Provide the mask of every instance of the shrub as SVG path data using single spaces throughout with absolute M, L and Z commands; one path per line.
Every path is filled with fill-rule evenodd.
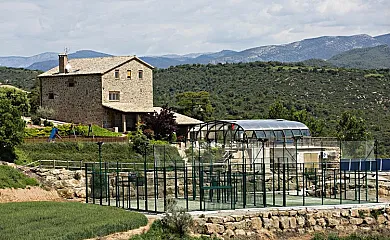
M 191 225 L 192 225 L 193 221 L 192 216 L 183 209 L 179 209 L 177 206 L 177 202 L 173 199 L 172 199 L 167 202 L 169 203 L 168 204 L 167 211 L 161 221 L 163 228 L 164 231 L 168 231 L 169 233 L 176 234 L 182 237 L 188 234 Z
M 35 115 L 31 117 L 31 121 L 33 125 L 37 125 L 40 126 L 41 124 L 41 118 Z
M 44 126 L 47 127 L 52 127 L 55 125 L 53 123 L 47 120 L 44 120 L 43 123 Z

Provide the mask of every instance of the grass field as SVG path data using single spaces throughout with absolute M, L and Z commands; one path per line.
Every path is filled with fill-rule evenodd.
M 61 240 L 59 239 L 74 240 L 83 239 L 107 235 L 111 233 L 129 230 L 138 228 L 147 224 L 147 218 L 142 214 L 133 212 L 129 212 L 118 208 L 71 202 L 26 202 L 24 203 L 8 203 L 0 204 L 0 240 L 8 240 L 12 239 L 25 240 L 47 240 Z
M 21 173 L 17 170 L 11 167 L 3 165 L 0 165 L 0 189 L 7 188 L 26 188 L 26 186 L 34 186 L 38 185 L 38 183 L 35 179 L 27 177 Z

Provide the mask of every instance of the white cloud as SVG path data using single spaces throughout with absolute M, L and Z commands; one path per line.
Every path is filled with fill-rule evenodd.
M 91 49 L 119 55 L 131 54 L 144 55 L 155 55 L 169 53 L 209 52 L 225 49 L 242 50 L 246 48 L 270 44 L 278 44 L 325 35 L 347 35 L 364 33 L 375 35 L 390 32 L 390 7 L 386 0 L 275 0 L 271 1 L 261 0 L 190 0 L 70 0 L 65 1 L 53 0 L 8 0 L 0 2 L 0 22 L 1 39 L 0 55 L 31 55 L 46 51 L 62 51 L 65 46 L 74 51 L 81 49 Z

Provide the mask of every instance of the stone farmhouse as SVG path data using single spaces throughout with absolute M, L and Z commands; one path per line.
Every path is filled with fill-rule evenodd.
M 41 103 L 42 107 L 52 108 L 55 112 L 52 118 L 59 121 L 88 124 L 95 124 L 107 128 L 113 128 L 121 132 L 125 132 L 131 130 L 135 130 L 136 123 L 142 119 L 142 115 L 156 111 L 159 112 L 161 108 L 153 107 L 153 66 L 135 56 L 126 56 L 91 58 L 75 59 L 68 60 L 67 54 L 59 54 L 59 66 L 52 69 L 38 76 L 40 81 Z M 175 112 L 176 119 L 182 134 L 192 126 L 201 123 L 201 121 L 176 113 Z

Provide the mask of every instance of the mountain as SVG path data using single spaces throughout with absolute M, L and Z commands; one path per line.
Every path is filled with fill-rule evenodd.
M 46 71 L 54 67 L 58 66 L 58 54 L 57 52 L 54 58 L 49 60 L 36 62 L 32 64 L 25 68 L 32 70 L 37 70 Z M 76 58 L 91 58 L 100 57 L 113 56 L 108 54 L 107 54 L 90 50 L 82 50 L 74 52 L 68 55 L 69 59 Z
M 351 68 L 367 69 L 386 68 L 390 68 L 390 45 L 381 45 L 375 47 L 356 49 L 350 50 L 332 57 L 326 61 L 338 67 Z
M 383 44 L 389 45 L 390 47 L 390 33 L 388 34 L 386 34 L 374 37 L 376 39 Z
M 354 49 L 372 47 L 383 45 L 390 45 L 390 34 L 386 34 L 374 37 L 364 34 L 349 36 L 325 36 L 307 39 L 286 44 L 262 46 L 239 51 L 225 50 L 213 53 L 193 53 L 181 55 L 173 54 L 158 56 L 145 56 L 141 58 L 157 68 L 166 68 L 173 66 L 187 64 L 207 64 L 249 62 L 260 61 L 297 62 L 313 59 L 318 59 L 327 60 L 338 54 Z M 17 67 L 21 67 L 31 69 L 36 69 L 45 71 L 57 65 L 58 53 L 44 53 L 29 57 L 20 57 L 16 56 L 8 57 L 0 57 L 0 66 Z M 83 50 L 70 54 L 68 58 L 78 58 L 93 57 L 112 56 L 108 54 L 87 50 Z
M 0 57 L 0 66 L 12 67 L 17 68 L 25 68 L 29 66 L 34 63 L 44 61 L 50 60 L 54 59 L 58 57 L 58 53 L 50 52 L 40 54 L 29 57 L 12 56 L 4 57 Z
M 164 68 L 168 66 L 173 66 L 181 64 L 205 64 L 249 62 L 260 61 L 298 62 L 313 59 L 319 59 L 326 60 L 336 55 L 352 49 L 360 48 L 373 47 L 385 44 L 390 45 L 390 34 L 374 37 L 364 34 L 359 35 L 347 36 L 325 36 L 316 38 L 306 39 L 288 44 L 263 46 L 244 50 L 239 52 L 228 50 L 215 53 L 200 54 L 195 54 L 190 57 L 183 55 L 167 55 L 164 57 L 160 57 L 154 56 L 152 60 L 155 67 Z

